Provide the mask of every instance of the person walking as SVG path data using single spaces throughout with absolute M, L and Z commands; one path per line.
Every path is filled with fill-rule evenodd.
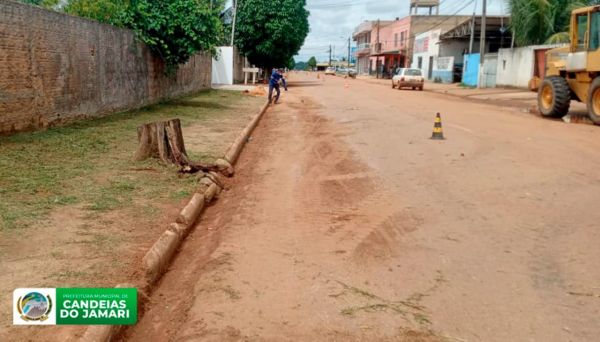
M 279 83 L 283 78 L 282 74 L 278 70 L 274 68 L 272 72 L 271 77 L 269 81 L 269 92 L 268 96 L 269 102 L 270 104 L 272 101 L 273 90 L 275 90 L 276 94 L 274 103 L 277 103 L 279 99 L 280 95 L 280 88 Z M 287 92 L 287 86 L 284 80 L 283 82 L 284 88 Z

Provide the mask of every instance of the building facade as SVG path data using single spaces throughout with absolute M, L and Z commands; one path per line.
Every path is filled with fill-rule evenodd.
M 379 77 L 391 77 L 395 69 L 399 67 L 408 67 L 412 65 L 413 60 L 415 37 L 422 33 L 437 29 L 444 31 L 456 26 L 471 17 L 465 16 L 425 15 L 412 15 L 389 21 L 378 20 L 374 21 L 365 21 L 354 30 L 353 38 L 357 46 L 356 56 L 357 60 L 357 72 L 364 75 L 369 74 Z
M 439 38 L 441 33 L 441 29 L 436 29 L 422 33 L 416 36 L 413 49 L 413 55 L 411 67 L 414 68 L 421 69 L 423 75 L 430 81 L 433 77 L 433 73 L 434 59 L 439 56 Z

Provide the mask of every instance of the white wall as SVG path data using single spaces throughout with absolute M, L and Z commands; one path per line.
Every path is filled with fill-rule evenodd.
M 538 45 L 534 46 L 529 46 L 510 49 L 499 49 L 498 56 L 496 79 L 497 86 L 528 87 L 528 83 L 534 74 L 535 62 L 535 50 L 553 48 L 560 45 Z
M 233 53 L 233 46 L 223 46 L 221 47 L 217 47 L 217 58 L 213 57 L 212 62 L 212 84 L 223 84 L 232 85 L 233 83 L 234 66 Z
M 498 59 L 496 81 L 496 85 L 502 86 L 527 87 L 530 79 L 532 78 L 534 70 L 534 51 L 533 46 L 524 47 L 509 49 L 500 49 L 498 53 Z
M 435 30 L 431 30 L 420 34 L 415 37 L 415 42 L 413 48 L 414 52 L 411 60 L 411 68 L 419 68 L 418 62 L 419 58 L 422 58 L 422 63 L 420 68 L 424 76 L 428 78 L 428 74 L 430 66 L 430 57 L 436 58 L 439 54 L 439 37 L 441 33 L 440 28 Z M 419 41 L 423 41 L 428 39 L 427 46 L 427 50 L 425 51 L 417 52 L 418 48 L 417 47 Z M 433 64 L 431 67 L 433 68 Z

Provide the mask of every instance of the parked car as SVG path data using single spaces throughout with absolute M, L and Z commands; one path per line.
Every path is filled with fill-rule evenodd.
M 356 72 L 354 69 L 350 68 L 343 67 L 339 67 L 337 70 L 337 74 L 342 76 L 354 78 L 356 77 Z
M 420 69 L 408 68 L 402 68 L 392 77 L 392 88 L 396 88 L 400 89 L 402 88 L 409 87 L 413 89 L 413 90 L 418 89 L 422 91 L 424 87 L 424 78 Z
M 334 67 L 328 67 L 325 71 L 325 75 L 335 75 L 336 71 Z
M 351 68 L 350 68 L 348 69 L 347 70 L 347 74 L 352 78 L 356 78 L 356 76 L 357 74 L 355 69 Z

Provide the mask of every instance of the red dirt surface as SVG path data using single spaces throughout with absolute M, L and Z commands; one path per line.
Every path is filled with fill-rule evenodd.
M 155 290 L 143 318 L 120 339 L 134 341 L 313 341 L 317 340 L 346 341 L 594 341 L 600 334 L 600 271 L 596 264 L 600 257 L 600 211 L 596 210 L 600 199 L 600 128 L 586 125 L 569 125 L 516 111 L 428 92 L 398 91 L 354 80 L 327 77 L 324 81 L 311 74 L 294 74 L 280 104 L 269 109 L 240 159 L 236 176 L 186 241 L 171 268 Z M 430 141 L 435 112 L 442 112 L 446 141 Z

